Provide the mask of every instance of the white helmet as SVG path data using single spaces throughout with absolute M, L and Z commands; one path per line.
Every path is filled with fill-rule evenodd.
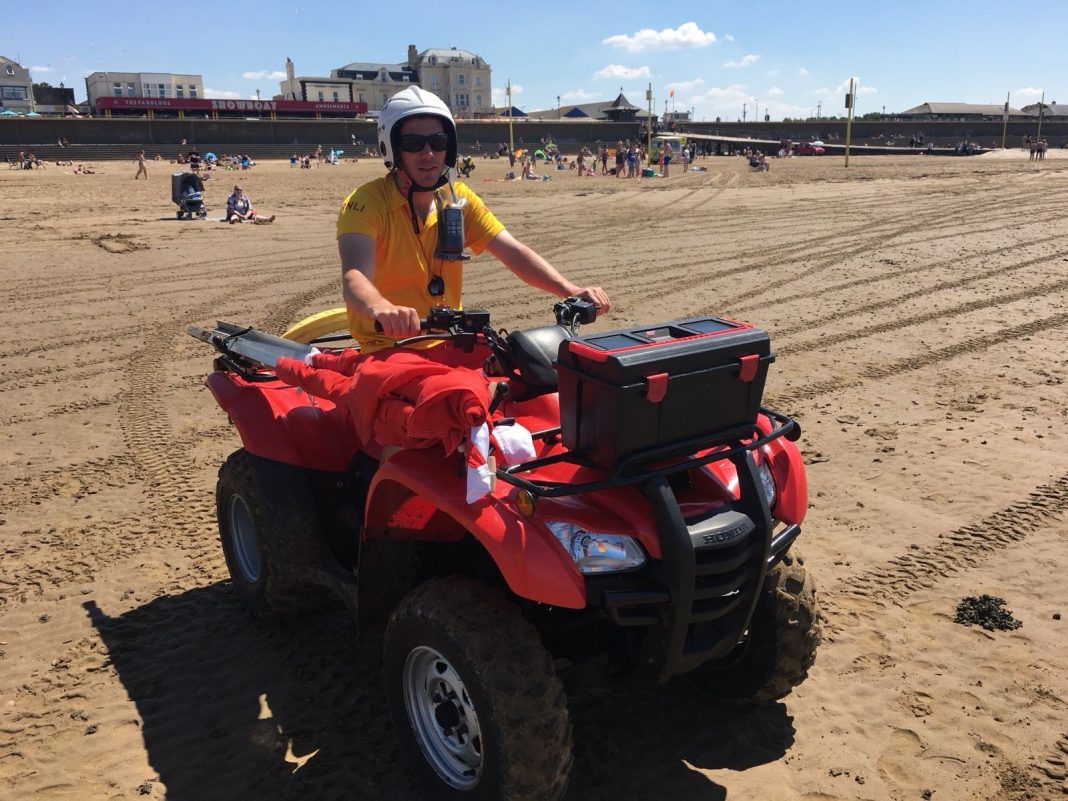
M 455 168 L 458 148 L 456 126 L 448 106 L 436 95 L 417 86 L 411 86 L 390 97 L 381 110 L 377 127 L 379 148 L 386 167 L 391 169 L 398 165 L 396 155 L 400 124 L 406 118 L 417 116 L 435 116 L 441 118 L 445 132 L 449 138 L 445 162 L 446 168 Z

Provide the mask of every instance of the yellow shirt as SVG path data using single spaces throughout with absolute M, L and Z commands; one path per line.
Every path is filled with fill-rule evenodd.
M 434 258 L 438 242 L 437 204 L 420 227 L 419 236 L 414 233 L 407 197 L 397 188 L 393 175 L 388 175 L 364 184 L 345 198 L 339 212 L 336 235 L 359 234 L 371 237 L 375 243 L 374 285 L 385 298 L 396 305 L 414 308 L 424 318 L 432 307 L 441 304 L 457 309 L 462 308 L 463 262 Z M 505 228 L 473 191 L 462 182 L 455 182 L 456 195 L 467 200 L 463 208 L 465 245 L 477 255 Z M 374 322 L 355 315 L 350 309 L 348 316 L 350 331 L 365 352 L 372 352 L 391 345 L 394 340 L 374 330 Z M 433 297 L 428 290 L 429 282 L 438 275 L 443 279 L 445 288 L 443 296 Z M 437 190 L 443 202 L 452 200 L 447 186 Z

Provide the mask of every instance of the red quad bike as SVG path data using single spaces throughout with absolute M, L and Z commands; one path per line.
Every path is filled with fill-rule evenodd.
M 384 673 L 397 733 L 429 798 L 550 801 L 564 794 L 572 761 L 572 734 L 563 681 L 624 688 L 690 674 L 704 690 L 725 698 L 766 700 L 782 698 L 807 677 L 821 635 L 814 585 L 792 548 L 807 510 L 807 484 L 793 419 L 760 406 L 767 370 L 774 357 L 765 331 L 712 315 L 640 328 L 579 335 L 578 327 L 597 316 L 593 304 L 570 298 L 555 305 L 557 323 L 509 333 L 491 329 L 487 311 L 434 309 L 417 339 L 442 339 L 435 352 L 458 354 L 488 382 L 489 421 L 496 432 L 516 423 L 531 432 L 535 457 L 496 466 L 493 490 L 472 504 L 466 499 L 465 456 L 437 447 L 390 449 L 356 441 L 346 409 L 281 382 L 272 368 L 281 356 L 303 359 L 312 347 L 220 321 L 214 330 L 189 329 L 219 351 L 206 384 L 239 430 L 244 445 L 219 470 L 217 505 L 222 545 L 235 589 L 252 611 L 280 615 L 307 611 L 337 595 L 365 631 L 384 628 Z

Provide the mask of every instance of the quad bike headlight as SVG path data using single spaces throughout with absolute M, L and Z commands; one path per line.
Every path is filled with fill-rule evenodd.
M 774 507 L 776 496 L 776 489 L 773 475 L 770 467 L 769 460 L 766 456 L 757 466 L 757 470 L 762 488 L 766 497 L 769 509 Z
M 642 566 L 646 560 L 644 552 L 635 539 L 629 536 L 608 534 L 588 531 L 573 523 L 557 521 L 550 521 L 547 525 L 560 543 L 576 563 L 581 573 L 585 574 L 617 572 L 635 569 Z

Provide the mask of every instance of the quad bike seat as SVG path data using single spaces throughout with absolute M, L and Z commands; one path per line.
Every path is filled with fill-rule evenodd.
M 558 383 L 557 373 L 554 366 L 562 341 L 573 339 L 574 335 L 569 328 L 559 325 L 548 325 L 509 333 L 506 340 L 525 389 L 524 397 L 531 397 L 556 391 Z

